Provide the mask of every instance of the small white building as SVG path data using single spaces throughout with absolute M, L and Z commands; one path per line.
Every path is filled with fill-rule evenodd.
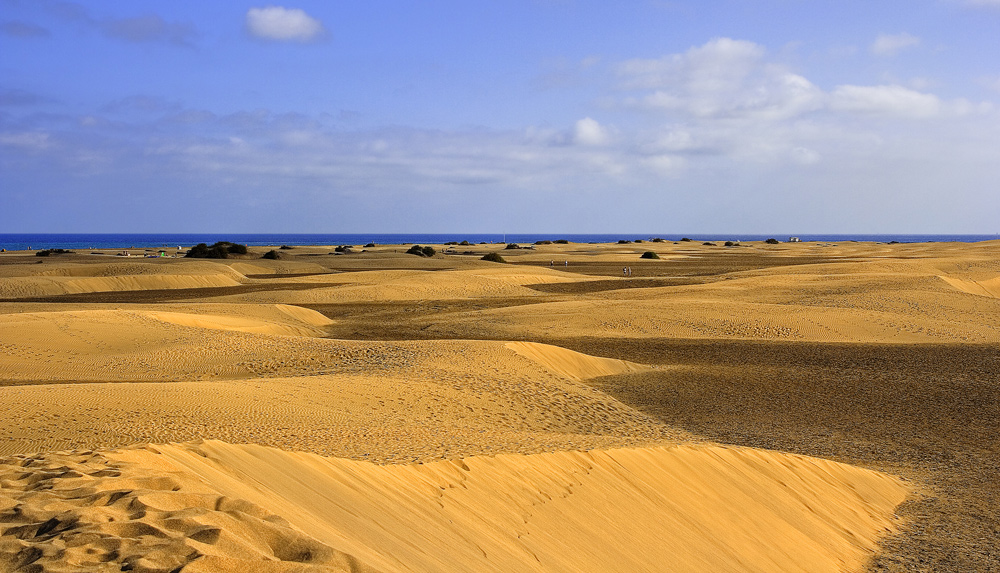
M 801 239 L 798 237 L 790 237 L 788 242 L 792 243 L 796 243 L 801 242 Z

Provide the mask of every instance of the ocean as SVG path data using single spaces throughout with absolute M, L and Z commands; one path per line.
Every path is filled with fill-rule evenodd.
M 793 235 L 805 242 L 845 242 L 849 241 L 870 242 L 963 242 L 967 243 L 1000 239 L 1000 235 L 886 234 L 812 234 L 804 233 L 744 234 L 724 233 L 687 233 L 543 234 L 457 233 L 417 234 L 390 234 L 378 233 L 356 234 L 250 234 L 243 233 L 209 234 L 0 234 L 0 247 L 9 251 L 61 248 L 70 250 L 136 248 L 189 247 L 198 243 L 212 244 L 218 241 L 228 241 L 254 246 L 283 245 L 297 246 L 318 245 L 411 244 L 441 244 L 449 241 L 529 243 L 544 240 L 564 239 L 576 243 L 608 243 L 620 240 L 650 239 L 657 237 L 673 241 L 686 237 L 696 241 L 761 241 L 772 237 L 784 242 Z

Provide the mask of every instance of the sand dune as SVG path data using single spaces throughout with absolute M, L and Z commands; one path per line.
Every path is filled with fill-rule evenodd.
M 0 467 L 6 487 L 3 556 L 40 554 L 36 562 L 94 566 L 104 563 L 126 563 L 149 570 L 169 570 L 190 563 L 184 571 L 291 571 L 290 566 L 312 565 L 315 571 L 663 571 L 850 571 L 861 565 L 875 549 L 878 538 L 893 529 L 892 510 L 906 497 L 907 486 L 890 476 L 824 460 L 748 449 L 704 446 L 476 457 L 423 464 L 389 466 L 213 441 L 195 445 L 166 445 L 94 454 L 51 454 L 29 458 L 7 458 Z
M 869 425 L 891 424 L 901 405 L 926 400 L 920 361 L 937 356 L 914 343 L 961 349 L 954 386 L 964 408 L 938 410 L 971 420 L 967 435 L 987 427 L 995 390 L 989 368 L 1000 333 L 997 245 L 757 244 L 729 249 L 686 243 L 539 245 L 536 250 L 503 250 L 511 265 L 480 262 L 477 253 L 412 257 L 389 245 L 342 257 L 321 246 L 282 251 L 283 260 L 124 260 L 0 255 L 0 299 L 0 339 L 0 475 L 0 570 L 98 570 L 267 571 L 859 571 L 894 527 L 893 512 L 909 491 L 899 479 L 848 465 L 771 451 L 721 446 L 687 430 L 692 393 L 725 431 L 712 438 L 790 450 L 851 460 L 915 479 L 939 476 L 931 495 L 987 499 L 993 490 L 965 495 L 993 467 L 982 461 L 980 474 L 953 474 L 988 449 L 957 452 L 917 436 L 912 447 L 853 433 L 850 421 L 830 424 L 793 416 L 800 442 L 771 442 L 779 427 L 754 401 L 768 399 L 780 409 L 794 396 L 837 418 L 840 406 L 879 413 Z M 941 518 L 938 528 L 918 526 L 918 540 L 958 539 L 942 555 L 958 564 L 964 554 L 992 564 L 984 537 L 996 508 L 986 502 L 959 520 Z M 906 399 L 867 391 L 882 380 L 882 343 L 898 343 L 916 358 L 892 388 Z M 816 399 L 811 369 L 789 383 L 779 351 L 808 357 L 807 366 L 843 383 Z M 723 382 L 744 369 L 740 351 L 760 353 L 746 392 L 726 401 Z M 655 410 L 637 396 L 651 396 L 676 409 Z M 661 260 L 639 261 L 643 250 L 660 252 Z M 622 265 L 634 266 L 636 279 L 621 278 Z M 882 410 L 868 403 L 880 396 L 891 396 Z M 908 515 L 924 519 L 919 498 Z M 917 462 L 896 463 L 912 449 Z M 624 386 L 644 392 L 608 394 Z M 691 363 L 692 346 L 705 354 Z M 819 350 L 835 348 L 835 361 Z M 841 452 L 870 452 L 859 459 Z
M 940 276 L 940 278 L 956 289 L 969 294 L 994 298 L 1000 298 L 1000 277 L 996 277 L 978 280 L 973 280 L 960 278 L 949 276 Z
M 398 301 L 501 297 L 524 297 L 539 296 L 538 292 L 525 286 L 541 283 L 588 281 L 581 276 L 540 267 L 515 267 L 499 265 L 472 270 L 405 271 L 362 271 L 336 275 L 337 287 L 287 291 L 258 292 L 214 298 L 214 301 L 299 304 L 368 301 Z M 322 277 L 302 277 L 287 280 L 287 282 L 303 283 L 318 282 Z
M 590 356 L 562 348 L 550 345 L 526 342 L 512 342 L 504 345 L 519 354 L 536 362 L 551 371 L 576 381 L 630 372 L 638 372 L 649 368 L 622 360 Z

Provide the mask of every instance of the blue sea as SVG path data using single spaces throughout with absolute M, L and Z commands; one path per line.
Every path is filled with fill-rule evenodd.
M 550 234 L 448 233 L 426 234 L 255 234 L 232 233 L 228 234 L 0 234 L 0 247 L 9 251 L 60 248 L 73 250 L 134 248 L 187 247 L 200 243 L 212 244 L 218 241 L 228 241 L 255 246 L 282 245 L 298 246 L 317 245 L 412 244 L 441 244 L 450 241 L 532 243 L 538 241 L 563 239 L 576 243 L 603 243 L 659 237 L 673 241 L 686 237 L 696 241 L 724 241 L 728 240 L 757 241 L 773 238 L 784 241 L 795 235 L 805 242 L 845 242 L 849 241 L 870 242 L 976 242 L 1000 239 L 1000 235 L 932 235 L 779 233 L 770 235 L 729 233 L 686 233 Z

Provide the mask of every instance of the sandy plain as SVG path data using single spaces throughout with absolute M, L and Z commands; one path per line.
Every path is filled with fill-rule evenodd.
M 510 265 L 478 260 L 497 245 L 440 246 L 434 259 L 405 255 L 405 247 L 381 246 L 340 255 L 330 247 L 296 247 L 277 260 L 259 260 L 260 253 L 220 261 L 115 257 L 111 250 L 38 258 L 27 252 L 0 256 L 0 571 L 994 571 L 1000 564 L 1000 242 L 972 244 L 744 244 L 733 248 L 690 243 L 570 244 L 501 251 Z M 661 259 L 639 259 L 649 249 Z

